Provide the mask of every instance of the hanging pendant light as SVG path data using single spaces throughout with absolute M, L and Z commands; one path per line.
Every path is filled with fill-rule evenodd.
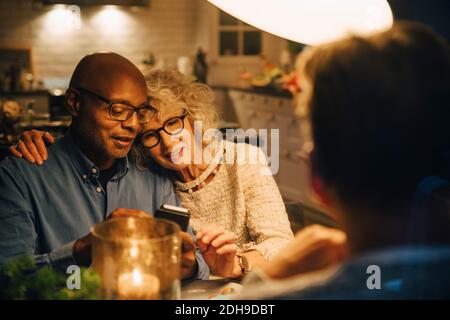
M 393 15 L 387 0 L 207 0 L 220 9 L 242 21 L 264 31 L 289 40 L 309 45 L 316 45 L 332 41 L 351 33 L 364 35 L 388 29 L 393 25 Z

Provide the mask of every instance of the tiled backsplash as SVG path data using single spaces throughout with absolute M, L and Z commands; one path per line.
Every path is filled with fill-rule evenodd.
M 235 57 L 223 59 L 217 56 L 217 28 L 214 15 L 219 12 L 205 0 L 150 0 L 150 7 L 89 6 L 73 7 L 75 12 L 80 11 L 80 20 L 74 20 L 71 16 L 67 16 L 68 5 L 50 6 L 42 5 L 41 1 L 25 0 L 0 0 L 0 48 L 31 49 L 35 76 L 44 83 L 45 88 L 62 88 L 69 82 L 69 78 L 77 62 L 86 54 L 97 51 L 113 51 L 123 55 L 144 70 L 146 66 L 143 62 L 154 52 L 157 64 L 163 62 L 167 66 L 176 67 L 179 56 L 188 56 L 193 60 L 199 46 L 206 51 L 210 69 L 208 80 L 210 84 L 231 85 L 237 81 L 239 71 L 244 69 L 257 75 L 261 68 L 261 62 L 258 56 L 248 57 Z M 285 40 L 263 32 L 263 55 L 276 64 L 281 51 L 285 46 Z
M 150 7 L 139 8 L 121 7 L 112 8 L 103 6 L 91 7 L 81 7 L 81 24 L 79 29 L 67 29 L 67 18 L 63 16 L 58 16 L 57 7 L 36 4 L 31 0 L 0 0 L 0 48 L 32 48 L 34 70 L 38 78 L 43 79 L 48 85 L 53 87 L 66 82 L 80 58 L 88 53 L 98 51 L 114 51 L 124 55 L 140 67 L 145 67 L 143 61 L 152 51 L 157 58 L 164 58 L 167 64 L 175 66 L 177 57 L 184 55 L 194 55 L 197 48 L 195 37 L 199 0 L 152 0 Z

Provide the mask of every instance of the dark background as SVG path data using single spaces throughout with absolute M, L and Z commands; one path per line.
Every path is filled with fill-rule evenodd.
M 414 20 L 428 25 L 443 36 L 450 40 L 450 0 L 388 0 L 393 12 L 395 20 Z

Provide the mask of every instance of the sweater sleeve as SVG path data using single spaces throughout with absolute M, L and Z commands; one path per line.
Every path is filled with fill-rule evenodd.
M 240 175 L 242 179 L 243 190 L 245 201 L 247 229 L 252 239 L 254 239 L 254 245 L 250 244 L 243 250 L 257 249 L 268 260 L 275 254 L 293 238 L 293 235 L 281 194 L 268 166 L 266 158 L 263 152 L 257 147 L 248 145 L 248 160 L 246 164 L 240 167 L 241 169 Z

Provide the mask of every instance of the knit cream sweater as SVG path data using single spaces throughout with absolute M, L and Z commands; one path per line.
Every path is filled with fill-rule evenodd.
M 194 231 L 198 231 L 204 224 L 213 223 L 221 225 L 227 230 L 234 232 L 236 236 L 236 242 L 241 252 L 256 249 L 268 260 L 293 237 L 292 233 L 281 195 L 272 175 L 266 175 L 270 172 L 264 155 L 258 147 L 246 144 L 238 144 L 224 140 L 220 145 L 217 155 L 223 155 L 218 161 L 222 160 L 218 167 L 213 161 L 205 171 L 198 179 L 203 179 L 217 167 L 217 172 L 212 180 L 203 187 L 193 192 L 186 192 L 187 188 L 196 184 L 196 180 L 187 184 L 175 181 L 176 192 L 180 199 L 183 207 L 188 208 L 192 216 L 190 221 Z M 258 161 L 248 155 L 258 155 Z

